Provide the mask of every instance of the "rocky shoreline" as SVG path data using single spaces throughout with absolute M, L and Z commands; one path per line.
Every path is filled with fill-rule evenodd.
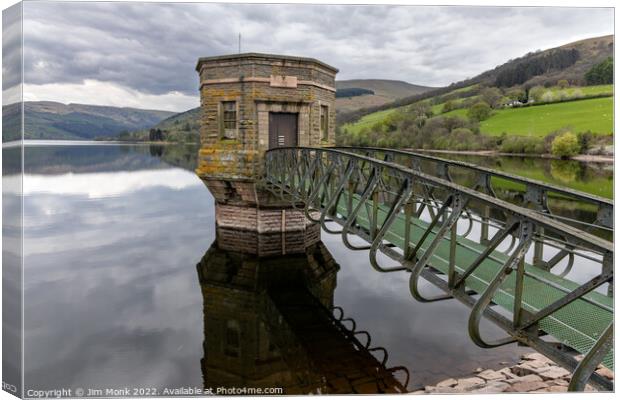
M 422 390 L 416 391 L 412 394 L 488 393 L 517 392 L 515 393 L 566 392 L 571 376 L 570 372 L 555 363 L 546 357 L 538 353 L 529 353 L 521 356 L 521 361 L 515 365 L 497 370 L 479 368 L 473 372 L 472 376 L 461 378 L 450 378 L 431 386 L 427 386 Z M 614 376 L 613 372 L 604 366 L 599 366 L 598 373 L 612 380 Z M 585 391 L 596 391 L 591 385 L 587 385 Z

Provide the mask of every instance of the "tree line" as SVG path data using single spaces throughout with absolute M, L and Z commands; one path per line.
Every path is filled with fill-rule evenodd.
M 613 84 L 613 61 L 612 57 L 609 57 L 600 63 L 593 66 L 585 75 L 586 82 L 590 85 L 609 84 Z
M 526 59 L 517 63 L 513 67 L 505 69 L 499 72 L 495 80 L 495 85 L 499 87 L 509 87 L 522 84 L 535 76 L 541 75 L 551 71 L 564 69 L 571 66 L 576 63 L 579 58 L 579 51 L 576 49 L 559 49 L 554 51 L 545 53 L 532 57 Z
M 342 98 L 355 97 L 370 94 L 368 95 L 373 95 L 375 94 L 373 90 L 366 89 L 362 88 L 343 88 L 341 89 L 337 89 L 336 94 L 336 98 Z

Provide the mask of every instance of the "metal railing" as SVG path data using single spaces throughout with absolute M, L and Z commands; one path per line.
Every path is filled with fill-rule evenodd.
M 496 198 L 500 198 L 497 193 L 496 186 L 501 186 L 501 182 L 520 188 L 520 196 L 502 197 L 502 199 L 520 206 L 532 209 L 545 216 L 560 221 L 609 240 L 613 237 L 613 201 L 602 197 L 492 169 L 461 161 L 456 161 L 410 151 L 370 147 L 333 147 L 337 149 L 362 154 L 369 157 L 399 164 L 417 171 L 428 173 L 451 182 L 464 183 L 453 178 L 453 175 L 464 175 L 469 177 L 471 188 Z M 543 260 L 542 241 L 535 241 L 533 263 L 549 271 L 567 257 L 568 263 L 561 275 L 565 275 L 569 273 L 574 263 L 574 254 L 569 251 L 562 251 L 548 261 Z M 587 220 L 580 215 L 558 215 L 549 204 L 550 199 L 559 199 L 594 209 L 594 218 Z M 486 206 L 480 213 L 482 221 L 481 240 L 489 241 L 488 222 L 491 209 Z M 565 237 L 563 242 L 570 246 Z M 537 234 L 544 235 L 542 230 Z
M 568 199 L 596 206 L 596 219 L 591 222 L 582 221 L 575 219 L 566 221 L 607 230 L 613 230 L 613 201 L 602 197 L 504 172 L 461 161 L 450 160 L 421 153 L 410 151 L 371 147 L 332 147 L 337 149 L 400 164 L 413 170 L 422 171 L 421 163 L 426 162 L 432 165 L 433 171 L 424 171 L 449 181 L 453 181 L 452 174 L 464 171 L 468 171 L 476 175 L 472 189 L 497 197 L 492 178 L 497 178 L 524 186 L 524 196 L 509 202 L 526 207 L 532 208 L 553 218 L 560 218 L 550 210 L 548 203 L 549 198 L 555 195 Z
M 532 209 L 509 203 L 481 190 L 464 187 L 446 179 L 395 163 L 355 153 L 367 151 L 363 149 L 353 152 L 336 149 L 301 148 L 279 148 L 267 152 L 265 181 L 280 195 L 288 195 L 305 204 L 306 217 L 322 225 L 326 231 L 340 234 L 347 248 L 369 251 L 371 265 L 380 272 L 409 271 L 411 294 L 418 300 L 427 302 L 455 298 L 471 307 L 468 330 L 474 342 L 482 347 L 493 347 L 517 341 L 532 347 L 574 372 L 570 390 L 583 390 L 587 381 L 607 390 L 613 387 L 612 382 L 595 372 L 598 365 L 609 358 L 613 323 L 608 321 L 613 310 L 599 290 L 608 284 L 607 296 L 612 296 L 613 266 L 613 243 Z M 600 330 L 573 337 L 553 328 L 566 323 L 558 315 L 575 311 L 575 307 L 595 310 Z M 589 277 L 597 269 L 596 275 L 579 283 L 561 278 L 568 273 L 552 274 L 551 268 L 558 265 L 569 254 L 568 271 L 578 258 L 577 266 L 587 266 Z M 490 341 L 481 338 L 479 326 L 483 315 L 509 334 L 506 338 Z M 536 308 L 524 300 L 525 281 L 529 285 L 540 284 L 554 296 L 542 297 Z M 442 295 L 430 297 L 421 294 L 418 281 L 422 277 L 444 291 Z M 544 199 L 550 190 L 580 196 L 578 192 L 542 186 L 538 182 L 516 178 L 535 188 Z M 399 263 L 394 266 L 381 266 L 377 253 L 382 253 Z M 352 233 L 371 244 L 367 246 L 354 245 L 349 238 Z M 549 261 L 536 262 L 550 249 L 557 251 Z M 501 173 L 485 169 L 485 182 Z M 586 356 L 578 363 L 571 353 L 573 349 Z M 563 347 L 557 342 L 544 340 L 548 336 L 559 337 Z M 341 231 L 332 230 L 329 221 L 341 225 Z M 610 203 L 600 200 L 601 209 Z M 497 305 L 503 306 L 504 312 L 496 311 Z M 463 255 L 472 256 L 465 263 Z M 506 317 L 506 308 L 512 315 Z

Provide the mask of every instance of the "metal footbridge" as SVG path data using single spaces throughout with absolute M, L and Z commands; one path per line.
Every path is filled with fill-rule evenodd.
M 368 251 L 371 266 L 380 272 L 397 272 L 409 279 L 411 294 L 417 301 L 428 302 L 457 299 L 471 308 L 467 331 L 477 345 L 490 348 L 516 342 L 530 346 L 574 373 L 568 390 L 583 390 L 587 382 L 605 390 L 613 390 L 613 382 L 596 372 L 600 364 L 613 370 L 613 211 L 613 203 L 607 199 L 469 164 L 411 152 L 376 148 L 295 148 L 275 148 L 266 153 L 265 183 L 271 190 L 303 207 L 308 218 L 320 224 L 325 231 L 340 235 L 347 248 Z M 481 337 L 480 326 L 483 317 L 503 329 L 507 337 L 491 339 Z M 422 293 L 421 277 L 435 286 L 437 294 Z M 577 213 L 567 206 L 577 204 L 588 212 Z

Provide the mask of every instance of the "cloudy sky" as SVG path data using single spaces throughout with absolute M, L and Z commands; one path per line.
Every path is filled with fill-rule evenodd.
M 238 33 L 242 34 L 242 52 L 279 53 L 315 57 L 340 69 L 338 79 L 369 78 L 397 79 L 423 85 L 440 86 L 470 77 L 527 52 L 557 46 L 579 39 L 613 33 L 613 10 L 609 8 L 531 8 L 489 7 L 276 5 L 116 3 L 50 3 L 28 2 L 24 4 L 25 83 L 24 94 L 26 100 L 50 100 L 183 111 L 198 105 L 198 80 L 194 67 L 198 57 L 237 52 Z

